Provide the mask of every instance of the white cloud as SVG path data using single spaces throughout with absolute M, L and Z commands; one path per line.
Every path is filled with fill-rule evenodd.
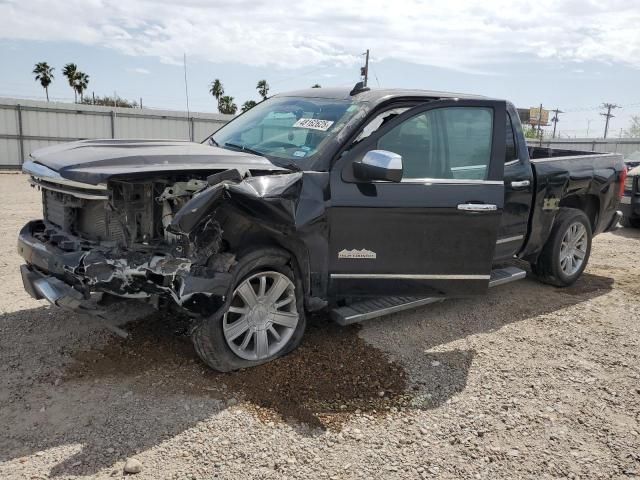
M 148 69 L 137 67 L 138 68 L 133 68 L 129 69 L 130 72 L 139 74 L 144 75 L 148 75 L 151 73 Z
M 410 62 L 480 72 L 492 64 L 536 58 L 565 62 L 598 61 L 640 66 L 640 5 L 634 0 L 539 0 L 534 4 L 509 0 L 449 0 L 442 2 L 418 0 L 325 1 L 301 0 L 183 0 L 151 0 L 135 1 L 71 0 L 56 3 L 49 0 L 5 0 L 0 3 L 0 38 L 79 42 L 84 44 L 105 46 L 132 55 L 154 56 L 171 63 L 180 63 L 183 53 L 213 62 L 286 67 L 306 67 L 323 63 L 344 64 L 359 63 L 363 49 L 370 48 L 375 59 L 393 58 Z

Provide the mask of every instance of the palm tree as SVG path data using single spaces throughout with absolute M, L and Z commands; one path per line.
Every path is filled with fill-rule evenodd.
M 218 109 L 220 112 L 220 103 L 221 99 L 224 94 L 224 88 L 220 80 L 219 79 L 215 79 L 211 84 L 209 92 L 211 93 L 211 95 L 215 97 L 218 105 Z
M 256 89 L 257 89 L 259 94 L 262 98 L 264 100 L 268 99 L 267 98 L 268 93 L 269 89 L 269 86 L 266 80 L 261 80 L 257 83 Z
M 49 101 L 48 88 L 54 78 L 53 72 L 54 68 L 50 67 L 46 62 L 40 62 L 36 64 L 32 73 L 35 74 L 35 80 L 40 82 L 41 85 L 45 90 L 47 101 Z
M 245 112 L 249 110 L 255 106 L 258 103 L 253 100 L 245 101 L 241 108 L 242 112 Z
M 313 87 L 310 88 L 321 88 L 321 85 L 317 83 L 311 86 Z
M 220 113 L 227 114 L 235 114 L 237 111 L 237 105 L 233 102 L 234 98 L 230 96 L 223 96 L 220 100 L 219 109 Z
M 76 74 L 74 84 L 74 91 L 80 95 L 81 103 L 83 100 L 83 92 L 87 89 L 89 81 L 89 76 L 83 72 L 77 71 Z
M 77 91 L 75 87 L 75 83 L 76 77 L 78 71 L 77 69 L 77 65 L 73 63 L 69 63 L 64 66 L 63 70 L 63 74 L 68 80 L 69 85 L 73 89 L 74 93 L 74 100 L 77 104 Z

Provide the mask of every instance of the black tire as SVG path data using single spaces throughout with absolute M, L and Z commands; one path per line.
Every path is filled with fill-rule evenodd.
M 290 255 L 282 250 L 274 248 L 262 248 L 248 252 L 242 256 L 232 270 L 233 278 L 229 291 L 226 297 L 227 301 L 225 305 L 211 316 L 203 319 L 192 331 L 192 341 L 199 356 L 209 367 L 221 372 L 227 372 L 262 364 L 289 353 L 300 345 L 306 326 L 306 321 L 304 307 L 303 288 L 297 271 L 291 266 L 292 262 Z M 223 318 L 229 307 L 232 299 L 232 295 L 237 285 L 250 276 L 261 271 L 276 271 L 288 277 L 294 284 L 295 288 L 296 308 L 299 318 L 293 334 L 282 350 L 267 358 L 260 360 L 245 360 L 234 353 L 225 340 L 223 329 Z
M 560 287 L 566 287 L 572 285 L 580 276 L 588 264 L 591 249 L 592 239 L 592 233 L 590 221 L 583 211 L 571 208 L 560 208 L 555 220 L 551 233 L 536 263 L 531 264 L 532 270 L 541 282 Z M 577 222 L 581 223 L 585 227 L 587 239 L 586 254 L 580 267 L 575 273 L 568 275 L 561 269 L 560 249 L 563 238 L 570 227 L 570 226 Z
M 640 218 L 630 218 L 626 216 L 622 216 L 621 223 L 623 227 L 628 228 L 640 228 Z

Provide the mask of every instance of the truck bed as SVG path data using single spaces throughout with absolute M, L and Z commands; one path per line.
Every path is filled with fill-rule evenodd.
M 611 153 L 598 153 L 529 146 L 529 153 L 534 174 L 535 188 L 530 224 L 531 228 L 530 237 L 523 256 L 536 255 L 545 243 L 550 233 L 558 209 L 562 207 L 580 208 L 591 218 L 594 235 L 609 229 L 617 209 L 619 199 L 618 176 L 623 160 L 622 155 Z

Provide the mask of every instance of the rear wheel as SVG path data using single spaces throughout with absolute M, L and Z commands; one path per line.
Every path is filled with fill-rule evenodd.
M 260 249 L 243 256 L 234 269 L 234 282 L 229 292 L 225 306 L 213 315 L 205 319 L 195 329 L 192 335 L 192 339 L 197 352 L 203 361 L 216 370 L 224 372 L 261 364 L 290 352 L 298 346 L 302 338 L 306 325 L 303 305 L 302 288 L 295 272 L 289 265 L 291 259 L 285 252 L 274 249 Z
M 577 280 L 586 267 L 590 254 L 592 238 L 591 225 L 586 215 L 580 210 L 568 208 L 561 208 L 557 216 L 551 233 L 536 263 L 532 265 L 532 269 L 542 282 L 561 287 L 569 286 Z

